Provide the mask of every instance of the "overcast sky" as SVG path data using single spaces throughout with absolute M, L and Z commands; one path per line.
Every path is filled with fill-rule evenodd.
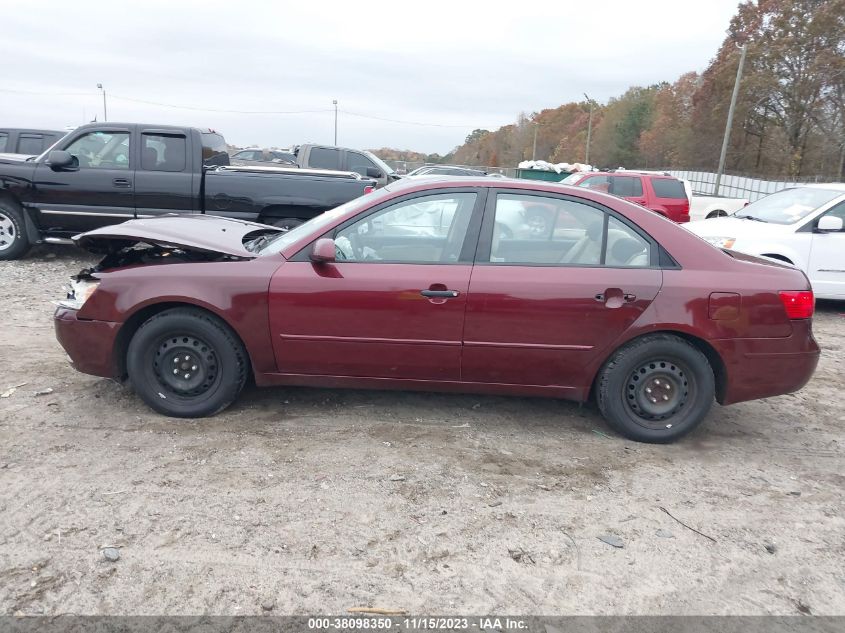
M 364 148 L 389 147 L 446 153 L 476 127 L 494 128 L 514 121 L 521 111 L 528 113 L 581 98 L 583 92 L 602 102 L 632 86 L 673 80 L 686 71 L 704 69 L 722 41 L 738 0 L 606 0 L 599 2 L 402 1 L 366 2 L 323 0 L 316 2 L 192 2 L 148 0 L 134 3 L 77 0 L 64 3 L 5 2 L 0 44 L 0 127 L 38 127 L 64 129 L 103 115 L 102 96 L 95 84 L 102 83 L 107 91 L 108 120 L 214 127 L 236 145 L 286 146 L 306 142 L 333 142 L 333 98 L 339 101 L 338 144 Z

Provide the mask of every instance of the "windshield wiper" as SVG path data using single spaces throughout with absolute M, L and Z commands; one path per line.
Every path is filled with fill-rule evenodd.
M 251 252 L 259 252 L 262 247 L 266 245 L 266 243 L 270 241 L 270 237 L 266 234 L 265 234 L 251 240 L 244 245 L 246 249 Z
M 748 215 L 738 215 L 734 216 L 740 219 L 746 219 L 760 222 L 767 223 L 767 221 L 762 219 L 761 218 Z

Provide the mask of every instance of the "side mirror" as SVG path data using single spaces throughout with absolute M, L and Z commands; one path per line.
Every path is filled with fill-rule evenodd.
M 53 150 L 48 155 L 48 161 L 51 168 L 57 170 L 71 168 L 78 166 L 78 159 L 67 151 L 59 150 Z
M 321 238 L 315 242 L 310 255 L 310 260 L 315 263 L 331 263 L 336 261 L 336 248 L 334 240 L 329 238 Z
M 818 220 L 816 231 L 821 232 L 839 232 L 843 230 L 843 219 L 839 217 L 829 215 L 825 215 Z
M 383 177 L 382 171 L 376 168 L 372 167 L 366 167 L 366 177 L 371 178 L 379 179 Z

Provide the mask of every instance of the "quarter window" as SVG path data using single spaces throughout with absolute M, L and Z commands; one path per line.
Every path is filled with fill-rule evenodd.
M 358 262 L 429 263 L 453 263 L 458 262 L 476 200 L 476 193 L 451 193 L 418 197 L 400 202 L 378 211 L 338 231 L 335 237 L 337 259 Z
M 90 132 L 76 139 L 65 151 L 76 157 L 80 168 L 117 169 L 129 169 L 129 132 Z
M 679 199 L 687 199 L 686 191 L 683 185 L 679 180 L 666 178 L 656 178 L 651 180 L 652 185 L 656 197 L 660 198 Z

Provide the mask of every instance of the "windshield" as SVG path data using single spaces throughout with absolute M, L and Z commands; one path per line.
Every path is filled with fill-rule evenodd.
M 576 172 L 571 174 L 561 181 L 561 184 L 570 185 L 575 185 L 583 177 L 583 173 Z
M 363 152 L 371 159 L 387 174 L 395 174 L 394 170 L 382 160 L 375 155 L 369 151 Z
M 312 231 L 318 234 L 340 216 L 355 207 L 369 204 L 373 195 L 380 195 L 380 191 L 376 191 L 354 199 L 344 204 L 323 213 L 286 232 L 277 234 L 261 247 L 257 254 L 262 256 L 279 253 L 287 247 Z
M 811 187 L 799 187 L 781 191 L 762 198 L 741 209 L 735 213 L 735 217 L 755 219 L 763 222 L 779 224 L 793 224 L 800 221 L 812 212 L 838 197 L 842 196 L 845 192 Z

